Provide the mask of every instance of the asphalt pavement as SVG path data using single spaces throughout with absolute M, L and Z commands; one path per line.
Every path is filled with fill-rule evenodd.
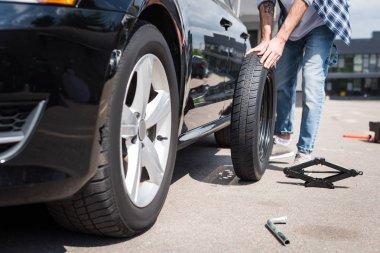
M 55 224 L 42 205 L 0 208 L 0 252 L 40 252 L 98 252 L 116 253 L 127 252 L 298 252 L 380 252 L 380 145 L 359 140 L 342 138 L 343 134 L 365 135 L 369 134 L 369 121 L 380 121 L 380 101 L 327 101 L 323 117 L 321 129 L 316 146 L 315 156 L 324 157 L 329 161 L 349 168 L 363 171 L 365 175 L 336 182 L 336 189 L 304 188 L 301 180 L 286 178 L 281 170 L 292 162 L 290 158 L 271 163 L 261 181 L 254 183 L 241 182 L 234 174 L 229 150 L 217 148 L 212 135 L 179 152 L 172 184 L 164 207 L 154 227 L 145 233 L 132 239 L 117 239 L 105 238 L 66 231 Z M 267 219 L 287 215 L 289 223 L 278 226 L 290 240 L 289 246 L 282 246 L 268 230 L 265 226 Z M 300 109 L 297 108 L 296 118 L 299 126 Z M 296 140 L 292 142 L 294 148 Z

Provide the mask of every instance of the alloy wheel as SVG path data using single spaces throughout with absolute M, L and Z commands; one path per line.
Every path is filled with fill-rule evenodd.
M 159 58 L 152 54 L 147 54 L 140 58 L 133 70 L 129 79 L 126 91 L 122 113 L 121 128 L 120 126 L 121 145 L 120 149 L 122 174 L 125 178 L 125 188 L 131 201 L 138 207 L 143 208 L 150 204 L 159 191 L 161 184 L 163 180 L 168 158 L 170 146 L 170 138 L 172 129 L 171 115 L 172 111 L 170 93 L 168 79 L 164 68 Z

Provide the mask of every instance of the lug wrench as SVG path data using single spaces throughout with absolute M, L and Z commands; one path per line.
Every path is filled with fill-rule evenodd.
M 268 219 L 266 225 L 266 226 L 278 239 L 281 243 L 285 246 L 290 243 L 289 239 L 273 224 L 286 224 L 287 218 L 286 216 L 283 217 Z

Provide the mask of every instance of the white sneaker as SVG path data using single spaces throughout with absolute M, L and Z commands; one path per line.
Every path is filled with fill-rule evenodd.
M 294 153 L 290 147 L 289 148 L 291 140 L 284 140 L 275 136 L 274 139 L 272 152 L 269 160 L 272 161 L 278 159 L 286 158 L 289 157 L 294 156 Z
M 312 160 L 312 156 L 310 154 L 306 154 L 304 153 L 298 152 L 295 157 L 293 164 L 293 166 L 295 166 Z M 311 176 L 312 172 L 312 167 L 309 167 L 308 172 L 304 173 L 307 176 Z

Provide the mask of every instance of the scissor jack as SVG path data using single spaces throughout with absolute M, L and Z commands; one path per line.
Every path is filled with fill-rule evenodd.
M 290 167 L 284 168 L 284 174 L 290 177 L 297 178 L 305 181 L 305 187 L 313 187 L 334 189 L 334 185 L 333 182 L 339 181 L 351 177 L 355 177 L 359 175 L 363 175 L 363 172 L 352 169 L 350 170 L 329 162 L 328 162 L 323 158 L 314 158 L 316 159 L 301 164 Z M 316 178 L 306 175 L 304 169 L 308 167 L 314 166 L 317 165 L 324 165 L 333 169 L 337 170 L 335 175 L 323 178 Z

